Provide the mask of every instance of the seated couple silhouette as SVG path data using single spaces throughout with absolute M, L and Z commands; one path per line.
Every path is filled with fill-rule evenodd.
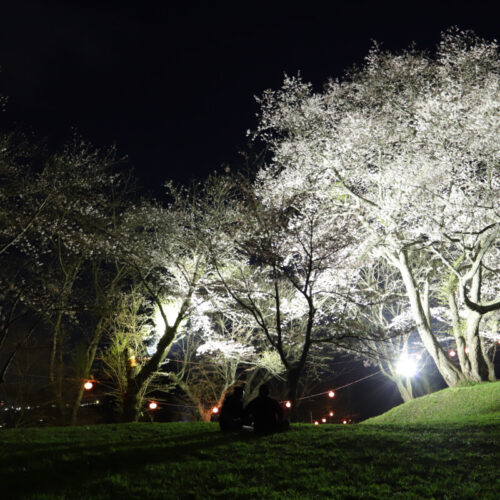
M 226 397 L 220 411 L 219 424 L 222 431 L 239 430 L 245 425 L 253 424 L 253 428 L 255 432 L 266 434 L 282 431 L 289 428 L 289 422 L 284 419 L 284 415 L 282 407 L 276 400 L 269 397 L 269 387 L 265 384 L 260 386 L 259 391 L 259 395 L 254 399 L 245 407 L 243 405 L 243 399 L 244 391 L 242 387 L 236 387 L 232 393 Z

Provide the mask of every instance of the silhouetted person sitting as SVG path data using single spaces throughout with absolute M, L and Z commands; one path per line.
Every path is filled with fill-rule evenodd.
M 238 430 L 242 428 L 244 411 L 243 410 L 243 402 L 242 402 L 244 391 L 242 387 L 236 387 L 231 395 L 226 396 L 220 411 L 219 424 L 222 431 Z
M 287 429 L 289 428 L 289 422 L 283 419 L 283 409 L 277 401 L 269 397 L 269 387 L 265 384 L 259 387 L 259 396 L 250 402 L 245 409 L 245 417 L 253 422 L 255 432 L 264 433 L 271 433 Z

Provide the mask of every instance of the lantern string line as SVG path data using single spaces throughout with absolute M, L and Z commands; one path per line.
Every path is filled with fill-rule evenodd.
M 336 391 L 347 387 L 355 384 L 376 375 L 380 375 L 381 373 L 380 369 L 376 372 L 371 374 L 354 381 L 344 385 L 335 388 L 330 390 L 324 391 L 323 392 L 311 395 L 298 398 L 298 400 L 302 400 L 307 399 L 326 394 L 328 394 L 331 390 Z
M 363 381 L 374 376 L 382 374 L 381 370 L 377 370 L 376 372 L 368 375 L 356 380 L 346 384 L 318 393 L 298 398 L 297 400 L 303 400 L 327 394 L 332 391 L 337 391 Z M 90 380 L 93 382 L 98 383 L 104 386 L 109 386 L 107 384 L 95 379 L 91 379 L 71 377 L 63 377 L 64 380 L 74 380 L 72 381 Z M 161 404 L 162 405 L 190 408 L 197 408 L 197 406 L 193 406 L 189 405 L 169 403 L 162 401 Z M 41 378 L 45 379 L 49 378 L 48 376 L 38 375 L 30 375 L 24 375 L 24 377 Z M 347 363 L 345 362 L 338 362 L 341 363 Z

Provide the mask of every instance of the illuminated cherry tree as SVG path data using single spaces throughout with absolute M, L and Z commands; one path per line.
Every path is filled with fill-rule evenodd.
M 213 279 L 213 269 L 210 262 L 210 253 L 205 243 L 205 234 L 218 235 L 225 220 L 225 205 L 226 192 L 223 183 L 208 179 L 204 186 L 197 186 L 191 191 L 174 189 L 171 185 L 168 192 L 171 202 L 167 207 L 146 203 L 133 209 L 127 214 L 125 223 L 129 228 L 128 235 L 118 245 L 126 260 L 135 270 L 136 277 L 144 286 L 146 296 L 155 309 L 155 326 L 148 350 L 148 357 L 130 367 L 128 374 L 127 390 L 124 405 L 124 420 L 138 420 L 141 410 L 141 403 L 144 392 L 153 379 L 159 376 L 165 359 L 182 328 L 193 314 L 200 309 L 209 298 L 207 290 L 208 285 Z
M 282 90 L 266 92 L 260 101 L 261 107 L 260 123 L 256 133 L 274 152 L 274 170 L 279 169 L 277 184 L 290 191 L 315 178 L 314 192 L 330 196 L 336 206 L 331 213 L 348 211 L 360 223 L 358 255 L 384 259 L 400 273 L 414 322 L 423 343 L 448 385 L 452 386 L 463 380 L 485 380 L 494 378 L 487 339 L 481 335 L 482 323 L 500 307 L 498 284 L 498 254 L 500 223 L 500 143 L 500 63 L 497 43 L 481 40 L 471 33 L 452 30 L 444 34 L 434 57 L 410 49 L 397 54 L 387 53 L 375 46 L 361 69 L 354 70 L 341 81 L 330 81 L 322 93 L 314 93 L 311 86 L 298 78 L 286 78 Z M 453 277 L 449 289 L 449 305 L 458 351 L 466 353 L 458 366 L 448 355 L 433 330 L 432 301 L 447 274 Z
M 233 210 L 233 220 L 216 240 L 211 240 L 212 257 L 220 282 L 219 294 L 227 293 L 228 306 L 253 321 L 254 327 L 265 339 L 269 348 L 278 354 L 284 367 L 288 390 L 287 398 L 295 405 L 299 383 L 307 364 L 313 355 L 321 350 L 318 346 L 326 346 L 337 335 L 336 324 L 349 315 L 349 298 L 356 273 L 352 265 L 350 247 L 352 243 L 351 227 L 356 221 L 339 213 L 332 216 L 332 203 L 330 197 L 319 192 L 314 194 L 302 183 L 294 187 L 281 185 L 279 172 L 270 169 L 253 184 L 240 186 L 239 204 Z
M 259 385 L 274 377 L 279 377 L 284 369 L 276 352 L 267 349 L 263 339 L 247 321 L 242 322 L 238 315 L 227 316 L 201 307 L 190 318 L 188 330 L 176 344 L 176 353 L 172 353 L 173 360 L 167 364 L 164 369 L 170 380 L 176 383 L 183 391 L 191 404 L 196 407 L 199 415 L 204 421 L 210 421 L 212 409 L 220 407 L 228 391 L 237 385 L 244 386 L 246 396 L 255 393 Z

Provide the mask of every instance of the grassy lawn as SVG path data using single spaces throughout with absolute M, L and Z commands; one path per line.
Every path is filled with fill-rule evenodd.
M 500 456 L 500 425 L 493 415 L 479 420 L 444 424 L 368 425 L 296 425 L 287 433 L 261 437 L 248 433 L 221 434 L 216 424 L 191 423 L 106 425 L 87 427 L 4 430 L 0 432 L 0 498 L 4 500 L 17 498 L 36 499 L 92 499 L 259 498 L 303 499 L 308 498 L 461 498 L 496 499 L 500 490 L 498 467 Z

